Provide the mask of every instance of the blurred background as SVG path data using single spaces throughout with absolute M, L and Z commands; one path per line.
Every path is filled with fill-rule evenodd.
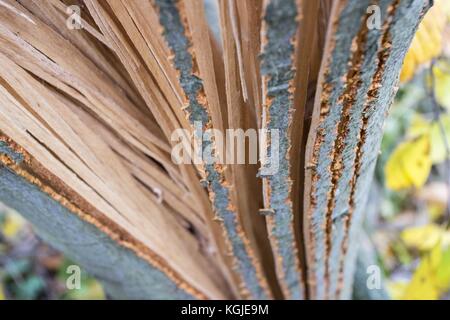
M 32 227 L 16 212 L 0 204 L 0 300 L 9 299 L 25 299 L 29 300 L 40 299 L 105 299 L 101 285 L 94 279 L 88 275 L 80 267 L 81 273 L 80 289 L 69 289 L 66 284 L 72 274 L 69 267 L 76 264 L 66 258 L 60 253 L 41 241 L 33 231 Z
M 407 55 L 402 72 L 400 88 L 385 125 L 385 132 L 367 209 L 365 228 L 371 247 L 375 253 L 377 262 L 385 279 L 384 284 L 387 293 L 394 299 L 450 299 L 450 233 L 449 229 L 450 213 L 448 207 L 450 195 L 450 147 L 450 30 L 449 26 L 450 0 L 436 0 L 434 6 L 425 17 Z M 33 231 L 32 227 L 14 211 L 0 204 L 0 299 L 106 299 L 101 285 L 81 269 L 81 285 L 79 289 L 67 289 L 70 275 L 68 267 L 76 264 L 41 241 Z
M 450 0 L 438 0 L 422 22 L 406 57 L 401 75 L 401 85 L 385 126 L 385 130 L 368 208 L 366 227 L 378 255 L 378 263 L 384 273 L 387 292 L 394 299 L 450 299 L 450 233 L 449 229 L 450 213 L 448 206 L 450 195 L 450 113 L 450 31 L 449 26 Z

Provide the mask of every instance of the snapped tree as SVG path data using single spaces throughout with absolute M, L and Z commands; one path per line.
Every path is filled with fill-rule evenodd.
M 0 0 L 0 200 L 19 211 L 36 227 L 40 235 L 102 281 L 108 294 L 113 298 L 206 299 L 347 299 L 351 297 L 364 209 L 381 140 L 384 120 L 395 94 L 402 62 L 419 23 L 432 2 L 428 0 L 220 0 L 216 1 L 186 0 Z M 187 141 L 212 129 L 277 130 L 278 138 L 259 143 L 263 155 L 278 152 L 279 165 L 275 174 L 263 170 L 271 163 L 224 163 L 219 156 L 226 153 L 215 138 L 202 145 L 200 152 L 212 151 L 218 158 L 211 162 L 175 164 L 170 154 L 176 144 L 172 133 L 182 128 Z

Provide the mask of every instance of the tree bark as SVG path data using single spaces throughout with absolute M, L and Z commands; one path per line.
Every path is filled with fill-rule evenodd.
M 306 152 L 306 162 L 304 211 L 307 261 L 310 297 L 314 299 L 349 299 L 351 295 L 359 232 L 366 202 L 382 137 L 384 120 L 395 95 L 402 62 L 420 20 L 431 4 L 427 1 L 403 0 L 382 0 L 377 2 L 381 13 L 381 28 L 368 29 L 367 20 L 369 16 L 367 9 L 374 1 L 336 1 L 331 16 L 325 51 Z
M 333 4 L 313 109 L 303 110 L 305 115 L 313 113 L 306 147 L 295 146 L 305 152 L 304 193 L 298 196 L 303 229 L 299 231 L 287 225 L 277 224 L 277 230 L 288 230 L 289 238 L 283 240 L 283 234 L 276 234 L 276 243 L 302 246 L 278 254 L 293 263 L 298 255 L 305 255 L 306 270 L 303 275 L 295 274 L 301 267 L 294 264 L 280 264 L 285 278 L 292 280 L 286 290 L 292 297 L 319 299 L 350 299 L 352 293 L 361 224 L 383 132 L 383 123 L 395 95 L 402 62 L 419 22 L 430 5 L 429 0 L 336 0 Z M 42 177 L 29 170 L 28 155 L 8 138 L 0 135 L 0 201 L 15 209 L 31 222 L 44 239 L 69 256 L 102 282 L 109 296 L 116 298 L 185 299 L 206 298 L 202 294 L 183 282 L 181 277 L 166 267 L 155 257 L 138 247 L 100 218 L 84 212 L 73 206 Z M 210 164 L 207 168 L 210 186 L 209 194 L 215 196 L 214 206 L 227 239 L 228 249 L 235 255 L 234 265 L 253 297 L 272 298 L 261 267 L 254 258 L 239 218 L 228 204 L 232 188 L 222 184 L 223 169 Z M 180 48 L 178 41 L 184 42 L 186 36 L 180 21 L 175 25 L 171 15 L 176 8 L 165 7 L 166 20 L 161 21 L 169 40 L 173 40 L 175 58 L 181 59 L 177 70 L 187 78 L 185 94 L 191 97 L 191 105 L 198 105 L 199 94 L 191 84 L 197 80 L 196 70 L 191 70 L 192 62 L 187 48 Z M 381 21 L 380 28 L 369 29 L 367 8 L 373 3 L 380 7 Z M 192 111 L 188 126 L 196 120 L 219 122 L 224 119 L 214 119 L 200 107 Z M 289 180 L 289 172 L 282 176 L 273 178 L 270 183 L 287 194 L 283 183 Z M 286 211 L 288 218 L 293 205 L 279 202 L 280 210 Z M 283 57 L 292 55 L 292 48 L 286 45 L 285 51 Z M 278 199 L 273 192 L 269 203 Z M 301 233 L 294 242 L 294 232 Z M 303 276 L 307 280 L 304 287 L 302 281 Z M 286 154 L 292 146 L 286 145 Z M 291 22 L 295 28 L 295 16 Z
M 39 236 L 45 241 L 64 253 L 101 282 L 108 296 L 119 299 L 193 299 L 194 295 L 189 293 L 165 273 L 150 263 L 146 257 L 139 256 L 136 250 L 124 241 L 119 240 L 110 232 L 105 232 L 106 228 L 98 221 L 87 219 L 87 215 L 82 215 L 78 212 L 72 211 L 51 196 L 46 185 L 37 182 L 37 178 L 26 175 L 20 168 L 25 156 L 10 148 L 6 142 L 0 140 L 0 151 L 3 163 L 0 167 L 0 201 L 21 213 L 28 221 L 32 223 Z

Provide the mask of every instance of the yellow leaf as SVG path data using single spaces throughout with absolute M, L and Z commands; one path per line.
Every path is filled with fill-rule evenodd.
M 4 292 L 3 285 L 4 284 L 0 283 L 0 301 L 6 300 L 6 298 Z
M 430 146 L 429 135 L 423 135 L 418 138 L 401 143 L 394 151 L 389 158 L 385 168 L 385 175 L 387 187 L 393 190 L 399 190 L 413 187 L 420 188 L 425 184 L 430 172 L 432 163 L 430 157 Z
M 442 253 L 440 259 L 437 271 L 435 277 L 435 281 L 436 285 L 441 292 L 445 292 L 450 289 L 450 246 L 446 245 L 442 246 L 445 248 Z
M 414 75 L 417 69 L 424 64 L 428 63 L 434 58 L 440 55 L 443 49 L 443 36 L 450 12 L 450 1 L 446 0 L 436 0 L 433 7 L 428 12 L 419 26 L 416 34 L 412 42 L 409 50 L 405 58 L 402 71 L 399 79 L 403 82 L 409 81 Z
M 424 134 L 428 134 L 431 128 L 431 124 L 430 121 L 429 121 L 419 114 L 415 113 L 412 117 L 409 129 L 408 130 L 408 136 L 415 138 Z
M 14 238 L 21 229 L 23 226 L 25 222 L 23 218 L 21 216 L 16 213 L 7 213 L 5 221 L 2 227 L 2 231 L 5 237 L 8 238 Z
M 442 125 L 443 130 L 441 129 L 441 125 L 437 122 L 432 125 L 430 130 L 431 150 L 430 155 L 431 159 L 434 164 L 438 163 L 442 163 L 447 157 L 447 152 L 446 143 L 450 144 L 450 120 L 448 116 L 444 116 L 446 117 L 441 117 L 440 121 Z
M 450 247 L 450 231 L 446 230 L 443 234 L 442 237 L 442 241 L 441 239 L 442 246 L 447 247 L 445 248 Z
M 439 249 L 437 250 L 433 249 L 431 253 L 423 257 L 412 278 L 403 295 L 402 299 L 407 300 L 437 300 L 439 297 L 440 289 L 436 287 L 435 282 L 435 275 L 441 257 L 440 250 L 440 245 L 439 245 L 434 247 Z
M 399 300 L 403 297 L 408 286 L 408 282 L 404 281 L 386 281 L 386 287 L 388 292 L 390 296 L 393 300 Z
M 86 290 L 85 294 L 82 299 L 87 300 L 103 300 L 105 299 L 105 295 L 102 286 L 96 281 L 91 281 L 93 282 L 89 283 L 88 289 Z
M 413 227 L 405 229 L 401 234 L 401 238 L 405 243 L 408 247 L 417 249 L 423 251 L 428 251 L 435 247 L 437 244 L 441 244 L 441 246 L 446 247 L 450 246 L 450 231 L 436 224 L 428 224 L 423 226 Z
M 421 261 L 414 274 L 410 282 L 404 291 L 401 299 L 414 299 L 433 300 L 438 299 L 440 295 L 446 292 L 450 289 L 450 247 L 448 243 L 444 244 L 442 240 L 444 236 L 449 234 L 449 231 L 442 229 L 442 238 L 431 248 L 429 252 L 422 257 Z
M 75 300 L 104 300 L 105 298 L 105 294 L 103 289 L 99 282 L 95 281 L 97 280 L 90 279 L 85 283 L 83 283 L 82 288 L 79 290 L 73 290 L 69 292 L 69 298 Z
M 433 272 L 432 266 L 428 259 L 424 259 L 420 264 L 416 270 L 411 281 L 408 285 L 402 297 L 403 300 L 437 300 L 439 297 L 439 290 L 435 287 L 432 276 Z
M 434 83 L 434 87 L 436 98 L 439 104 L 448 109 L 450 109 L 450 63 L 446 61 L 440 61 L 433 67 Z
M 444 204 L 440 203 L 432 203 L 432 202 L 427 205 L 428 212 L 431 219 L 431 220 L 435 221 L 443 216 L 443 215 L 445 211 L 446 207 Z
M 430 250 L 439 243 L 444 232 L 442 228 L 434 224 L 428 224 L 428 225 L 416 227 L 409 228 L 405 230 L 401 233 L 401 238 L 405 243 L 408 247 L 420 249 L 421 251 Z
M 407 133 L 407 137 L 416 138 L 426 134 L 430 135 L 430 157 L 433 164 L 442 163 L 447 158 L 446 142 L 450 144 L 450 115 L 444 115 L 440 116 L 439 122 L 435 121 L 432 122 L 426 119 L 422 116 L 418 114 L 414 114 L 411 121 L 410 126 Z
M 442 217 L 445 211 L 448 200 L 448 188 L 446 182 L 441 182 L 435 181 L 426 185 L 422 188 L 416 192 L 415 197 L 420 201 L 426 204 L 427 210 L 428 211 L 430 220 L 434 221 Z

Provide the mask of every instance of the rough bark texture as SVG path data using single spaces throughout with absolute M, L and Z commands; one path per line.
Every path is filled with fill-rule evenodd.
M 65 253 L 85 270 L 101 281 L 108 296 L 119 299 L 192 299 L 195 298 L 175 284 L 166 274 L 139 257 L 131 250 L 120 245 L 108 235 L 94 225 L 81 218 L 44 192 L 36 185 L 22 177 L 6 166 L 0 163 L 0 201 L 15 209 L 31 222 L 41 237 L 56 248 Z M 23 156 L 9 148 L 5 142 L 0 141 L 0 153 L 7 156 L 18 165 L 23 160 Z
M 382 29 L 369 29 L 366 22 L 368 17 L 366 10 L 374 1 L 347 1 L 337 2 L 332 15 L 336 20 L 331 22 L 328 37 L 328 46 L 322 69 L 322 76 L 319 87 L 308 144 L 305 203 L 305 231 L 307 238 L 307 245 L 310 292 L 313 299 L 349 299 L 351 294 L 358 240 L 357 235 L 360 228 L 367 197 L 382 136 L 383 123 L 395 94 L 402 62 L 419 22 L 429 5 L 429 1 L 419 0 L 381 0 L 377 2 L 381 10 L 382 20 Z
M 249 241 L 243 230 L 242 224 L 236 210 L 236 204 L 232 196 L 232 186 L 226 181 L 225 172 L 225 166 L 216 161 L 205 164 L 202 173 L 217 219 L 223 227 L 230 251 L 234 257 L 234 266 L 241 279 L 244 296 L 249 296 L 255 299 L 266 299 L 272 296 L 262 273 L 262 269 L 258 261 L 254 258 L 254 254 L 251 250 Z M 206 135 L 205 131 L 213 127 L 213 120 L 211 114 L 211 110 L 206 102 L 204 82 L 198 75 L 199 71 L 195 69 L 198 64 L 191 44 L 192 33 L 183 23 L 183 14 L 180 9 L 183 3 L 175 0 L 157 0 L 157 4 L 160 16 L 160 22 L 164 30 L 163 34 L 167 43 L 173 54 L 173 63 L 179 74 L 179 79 L 188 103 L 184 110 L 188 119 L 194 130 L 194 135 L 201 139 L 202 133 Z M 202 145 L 203 149 L 201 152 L 207 157 L 213 149 L 216 157 L 218 151 L 214 142 L 208 138 Z M 200 125 L 200 129 L 194 127 Z
M 265 9 L 263 29 L 266 44 L 263 49 L 261 56 L 261 72 L 265 89 L 264 96 L 263 127 L 269 130 L 278 130 L 279 134 L 278 148 L 279 156 L 279 168 L 277 174 L 263 175 L 265 204 L 266 209 L 274 213 L 266 216 L 272 247 L 275 255 L 277 270 L 277 275 L 286 298 L 291 299 L 304 299 L 304 289 L 297 245 L 294 230 L 294 212 L 292 197 L 292 180 L 291 176 L 290 151 L 292 144 L 291 130 L 293 117 L 292 115 L 295 111 L 294 100 L 295 58 L 295 41 L 298 28 L 298 21 L 300 14 L 295 1 L 276 1 L 269 1 Z M 267 150 L 268 158 L 272 152 L 273 143 L 272 141 Z
M 356 261 L 358 238 L 369 186 L 371 182 L 381 140 L 383 123 L 395 94 L 402 61 L 421 18 L 430 4 L 428 0 L 343 0 L 335 2 L 321 74 L 306 155 L 304 223 L 304 233 L 307 258 L 308 296 L 314 299 L 347 299 L 351 297 Z M 177 299 L 203 298 L 200 294 L 187 290 L 157 266 L 144 259 L 96 226 L 61 204 L 37 186 L 14 171 L 6 162 L 20 165 L 24 157 L 0 140 L 0 155 L 4 161 L 0 162 L 0 201 L 17 210 L 35 226 L 43 238 L 62 251 L 103 282 L 109 295 L 118 298 Z M 206 184 L 213 202 L 214 210 L 221 223 L 235 261 L 235 267 L 250 297 L 262 299 L 271 297 L 259 264 L 253 258 L 248 241 L 230 199 L 230 187 L 224 183 L 224 171 L 220 166 L 210 165 L 205 167 Z M 191 125 L 198 119 L 206 129 L 211 120 L 206 107 L 198 99 L 203 90 L 203 82 L 196 76 L 188 38 L 175 1 L 157 0 L 166 40 L 174 55 L 174 63 L 180 74 L 181 83 L 189 104 L 186 114 Z M 293 298 L 301 298 L 303 290 L 296 276 L 293 260 L 296 255 L 292 230 L 281 230 L 289 217 L 288 186 L 289 169 L 284 157 L 281 164 L 283 173 L 270 179 L 274 194 L 269 205 L 279 213 L 273 232 L 283 252 L 282 271 Z M 287 71 L 279 83 L 274 81 L 268 88 L 275 98 L 272 102 L 269 127 L 279 128 L 288 124 L 289 113 L 280 109 L 291 100 L 288 85 L 293 76 Z M 382 14 L 382 28 L 369 30 L 366 23 L 368 6 L 378 3 Z M 280 53 L 284 59 L 290 60 L 292 47 L 283 41 Z M 287 33 L 295 26 L 295 18 L 289 17 Z M 280 39 L 269 39 L 269 46 L 277 46 Z M 281 139 L 281 148 L 288 150 L 287 142 Z M 284 30 L 273 30 L 275 38 Z M 265 72 L 273 77 L 268 63 Z

